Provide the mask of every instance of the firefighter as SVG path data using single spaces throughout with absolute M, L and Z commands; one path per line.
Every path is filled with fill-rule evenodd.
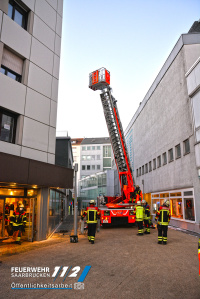
M 141 201 L 139 201 L 138 200 L 137 205 L 134 210 L 134 215 L 136 215 L 136 220 L 138 228 L 138 235 L 143 235 L 143 227 L 144 213 L 144 209 L 142 205 L 141 206 Z
M 24 205 L 20 202 L 19 203 L 16 210 L 12 213 L 14 214 L 10 217 L 10 224 L 12 224 L 13 229 L 14 233 L 13 234 L 13 238 L 16 239 L 16 243 L 20 245 L 21 245 L 21 239 L 22 233 L 24 230 L 24 229 L 26 222 L 26 217 L 24 209 Z
M 137 204 L 137 201 L 144 199 L 143 198 L 142 192 L 139 186 L 137 184 L 136 187 L 134 191 L 134 197 Z
M 98 207 L 95 206 L 95 201 L 93 200 L 91 200 L 89 204 L 89 207 L 86 208 L 86 210 L 81 217 L 82 221 L 84 217 L 87 216 L 88 232 L 88 239 L 91 244 L 94 244 L 95 238 L 96 228 L 97 222 L 97 218 L 101 217 L 100 216 L 100 212 L 98 208 Z
M 146 201 L 144 200 L 142 200 L 142 204 L 144 209 L 144 227 L 146 228 L 145 233 L 146 234 L 150 234 L 150 207 Z
M 199 266 L 199 277 L 200 275 L 200 239 L 199 237 L 198 246 L 198 252 Z
M 155 221 L 159 220 L 158 221 L 158 226 L 157 224 L 158 234 L 158 244 L 162 244 L 162 242 L 165 246 L 167 243 L 167 234 L 168 226 L 171 216 L 169 208 L 169 200 L 165 200 L 163 204 L 158 210 L 156 214 Z

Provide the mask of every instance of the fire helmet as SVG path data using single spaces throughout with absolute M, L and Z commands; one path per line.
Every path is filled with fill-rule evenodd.
M 91 204 L 95 204 L 95 201 L 94 200 L 90 200 L 89 204 L 90 203 Z
M 138 200 L 137 205 L 141 205 L 141 201 L 139 201 Z
M 169 201 L 170 200 L 166 199 L 163 204 L 168 207 L 169 207 Z

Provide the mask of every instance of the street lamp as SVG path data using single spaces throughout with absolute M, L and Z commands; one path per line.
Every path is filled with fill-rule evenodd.
M 77 212 L 78 208 L 77 197 L 77 179 L 78 165 L 76 162 L 74 167 L 75 175 L 75 185 L 74 190 L 75 188 L 74 192 L 75 190 L 74 195 L 75 193 L 74 200 L 74 235 L 71 235 L 70 238 L 70 242 L 75 243 L 79 242 L 78 241 L 77 230 Z

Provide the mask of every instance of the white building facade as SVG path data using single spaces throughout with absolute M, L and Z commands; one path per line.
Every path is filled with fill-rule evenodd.
M 0 206 L 5 217 L 4 208 L 7 206 L 16 209 L 19 201 L 23 202 L 29 218 L 27 238 L 31 240 L 35 239 L 40 240 L 46 238 L 58 222 L 61 209 L 61 200 L 66 196 L 55 189 L 60 188 L 72 188 L 73 170 L 61 167 L 55 165 L 56 124 L 60 57 L 62 22 L 63 0 L 0 0 L 0 107 L 0 158 L 1 162 L 0 187 Z M 5 232 L 4 220 L 0 229 L 2 237 Z
M 145 197 L 151 204 L 151 211 L 154 216 L 158 208 L 166 198 L 170 200 L 170 208 L 172 216 L 171 225 L 193 231 L 200 232 L 199 226 L 200 220 L 200 149 L 199 145 L 200 139 L 200 90 L 200 33 L 196 32 L 189 32 L 191 33 L 181 35 L 169 56 L 131 121 L 126 129 L 125 134 L 128 147 L 130 153 L 133 158 L 133 167 L 136 184 L 140 185 Z

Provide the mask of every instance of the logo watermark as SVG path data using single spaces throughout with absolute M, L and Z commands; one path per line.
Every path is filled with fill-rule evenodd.
M 71 289 L 82 290 L 85 288 L 84 281 L 86 277 L 90 270 L 91 266 L 87 264 L 82 271 L 81 266 L 55 266 L 52 272 L 49 267 L 11 267 L 11 277 L 14 278 L 49 278 L 53 279 L 53 282 L 47 283 L 27 283 L 11 282 L 11 289 L 24 289 L 28 290 L 35 289 Z M 71 283 L 66 283 L 65 281 L 67 278 L 76 279 L 79 275 L 78 281 Z M 58 282 L 56 281 L 62 278 L 62 282 Z

